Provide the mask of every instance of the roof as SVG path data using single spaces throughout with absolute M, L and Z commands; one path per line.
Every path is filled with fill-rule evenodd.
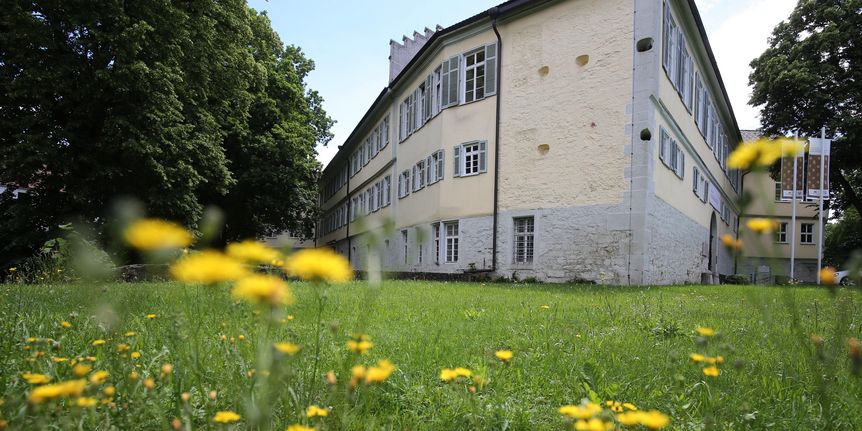
M 366 124 L 372 115 L 395 87 L 399 85 L 404 77 L 410 73 L 413 66 L 421 61 L 424 57 L 440 39 L 450 34 L 495 15 L 499 17 L 516 13 L 529 7 L 535 7 L 548 2 L 552 0 L 508 0 L 496 6 L 492 7 L 434 33 L 394 79 L 384 88 L 357 124 L 351 133 L 345 140 L 343 145 L 339 146 L 339 151 L 327 165 L 324 170 L 324 175 L 333 166 L 339 166 L 347 155 L 345 148 L 353 147 L 354 140 L 360 133 L 365 131 Z M 714 55 L 701 18 L 694 0 L 687 0 L 697 27 L 729 112 L 735 130 L 739 131 L 739 127 Z M 746 140 L 740 133 L 737 137 L 740 141 Z

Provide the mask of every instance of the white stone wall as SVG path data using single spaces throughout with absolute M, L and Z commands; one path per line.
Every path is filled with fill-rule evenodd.
M 705 228 L 659 198 L 653 198 L 650 202 L 647 214 L 647 222 L 646 233 L 648 249 L 644 284 L 666 284 L 701 283 L 701 274 L 708 271 L 708 255 L 704 256 L 704 245 L 709 239 L 709 230 Z M 719 254 L 719 268 L 722 268 L 722 261 L 729 261 L 731 266 L 728 272 L 732 272 L 732 260 Z

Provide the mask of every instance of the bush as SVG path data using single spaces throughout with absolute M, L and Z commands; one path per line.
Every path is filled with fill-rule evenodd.
M 745 274 L 732 274 L 724 277 L 724 284 L 743 285 L 747 284 L 751 284 L 751 280 L 749 275 Z

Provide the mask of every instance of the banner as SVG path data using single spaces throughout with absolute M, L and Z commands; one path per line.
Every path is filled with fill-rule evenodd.
M 790 156 L 781 158 L 781 198 L 789 200 L 793 198 L 794 156 Z M 804 157 L 805 153 L 803 152 L 795 156 L 796 162 L 795 178 L 796 184 L 796 198 L 800 199 L 804 198 L 804 178 L 805 170 Z
M 813 138 L 809 138 L 809 151 L 806 186 L 806 199 L 811 200 L 818 200 L 822 194 L 824 200 L 829 199 L 829 165 L 831 153 L 831 140 L 827 139 Z M 821 185 L 820 170 L 821 158 L 823 158 L 823 185 Z

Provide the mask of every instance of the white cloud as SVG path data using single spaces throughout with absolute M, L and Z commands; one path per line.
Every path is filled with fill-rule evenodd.
M 713 32 L 709 32 L 709 38 L 740 128 L 751 129 L 759 127 L 759 110 L 747 104 L 752 90 L 747 83 L 750 72 L 750 62 L 761 54 L 767 47 L 767 40 L 775 26 L 790 15 L 795 5 L 794 0 L 761 0 L 757 1 L 739 2 L 742 7 L 737 11 L 729 13 Z

